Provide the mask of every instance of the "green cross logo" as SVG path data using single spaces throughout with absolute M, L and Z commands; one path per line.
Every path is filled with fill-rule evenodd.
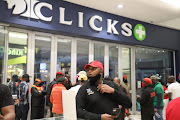
M 141 24 L 137 24 L 134 29 L 133 32 L 133 33 L 135 37 L 138 41 L 143 41 L 144 40 L 146 36 L 146 32 L 145 27 Z

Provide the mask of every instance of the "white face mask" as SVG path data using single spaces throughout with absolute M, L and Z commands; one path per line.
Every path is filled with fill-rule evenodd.
M 167 83 L 167 86 L 171 85 L 169 84 L 171 83 Z

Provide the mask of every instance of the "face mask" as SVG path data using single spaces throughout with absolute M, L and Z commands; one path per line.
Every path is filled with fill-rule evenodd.
M 40 88 L 43 84 L 42 81 L 39 85 Z
M 93 77 L 88 77 L 90 85 L 92 86 L 96 85 L 96 82 L 100 79 L 101 75 L 100 73 L 95 76 Z
M 29 79 L 25 82 L 30 82 L 30 79 Z
M 127 80 L 123 78 L 123 82 L 125 83 L 129 83 L 128 82 Z

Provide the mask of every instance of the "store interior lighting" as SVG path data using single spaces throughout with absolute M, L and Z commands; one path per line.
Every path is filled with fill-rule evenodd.
M 27 39 L 28 38 L 27 34 L 19 34 L 12 32 L 10 32 L 9 35 L 11 37 L 20 38 Z

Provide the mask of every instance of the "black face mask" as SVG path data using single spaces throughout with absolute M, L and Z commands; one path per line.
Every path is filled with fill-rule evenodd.
M 101 75 L 99 72 L 96 76 L 92 77 L 88 77 L 90 85 L 92 86 L 96 85 L 96 82 L 100 79 Z
M 128 82 L 127 80 L 123 78 L 123 82 L 125 83 L 129 83 Z
M 43 84 L 42 81 L 39 85 L 40 88 Z
M 25 82 L 29 83 L 30 81 L 30 79 L 29 79 Z

